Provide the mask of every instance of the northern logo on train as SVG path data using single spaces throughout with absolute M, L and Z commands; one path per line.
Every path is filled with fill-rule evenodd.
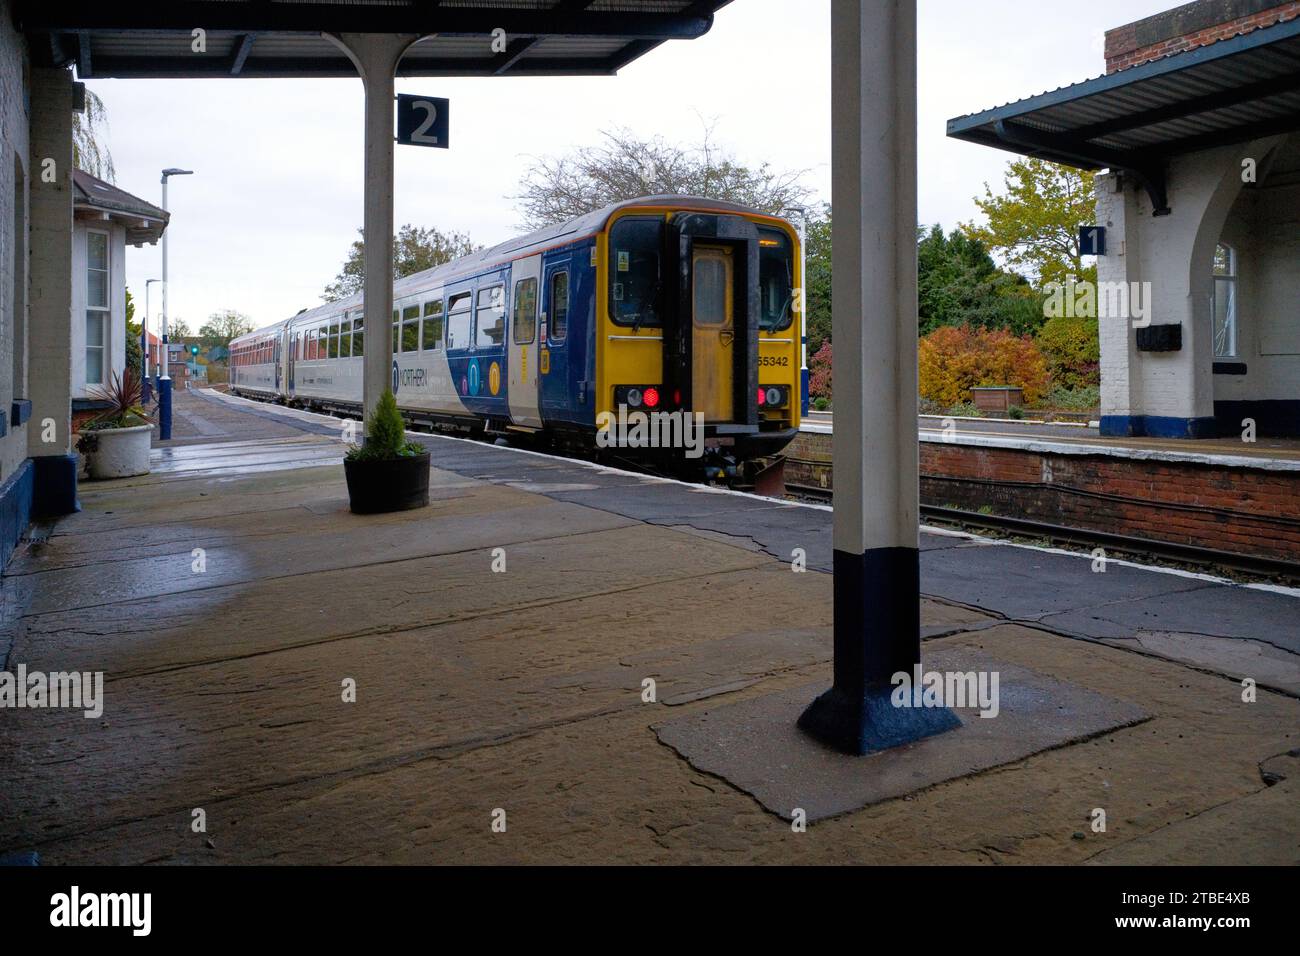
M 481 373 L 477 360 L 471 360 L 468 367 L 468 386 L 469 394 L 473 396 L 478 396 L 481 388 Z
M 395 396 L 397 394 L 399 386 L 399 369 L 397 361 L 395 359 L 392 364 L 392 390 Z
M 495 396 L 499 394 L 501 382 L 501 376 L 500 367 L 497 362 L 492 362 L 489 369 L 488 382 L 491 395 Z

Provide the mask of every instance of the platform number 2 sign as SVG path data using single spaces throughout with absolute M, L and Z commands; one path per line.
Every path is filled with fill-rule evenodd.
M 443 148 L 449 148 L 449 99 L 408 94 L 397 94 L 397 142 L 401 144 Z

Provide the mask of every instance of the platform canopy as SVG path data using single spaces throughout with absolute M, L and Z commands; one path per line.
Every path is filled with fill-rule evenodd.
M 1156 212 L 1166 211 L 1165 164 L 1170 158 L 1203 149 L 1242 142 L 1300 129 L 1300 18 L 1219 41 L 988 110 L 948 120 L 948 136 L 1085 169 L 1109 168 L 1134 173 L 1150 193 Z
M 27 36 L 38 66 L 62 66 L 75 63 L 79 78 L 308 77 L 356 77 L 356 66 L 322 34 L 367 33 L 413 34 L 425 37 L 401 59 L 398 76 L 475 76 L 610 75 L 668 39 L 695 39 L 710 30 L 714 12 L 730 0 L 326 0 L 171 0 L 159 3 L 94 0 L 24 0 L 18 4 L 19 27 Z M 205 30 L 206 53 L 192 52 L 193 30 Z M 491 41 L 495 31 L 504 31 L 504 49 L 493 52 Z

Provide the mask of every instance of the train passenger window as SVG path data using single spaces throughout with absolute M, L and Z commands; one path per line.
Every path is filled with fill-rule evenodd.
M 353 324 L 353 330 L 352 353 L 353 357 L 364 356 L 364 318 L 360 315 L 356 315 Z
M 394 355 L 401 351 L 401 337 L 400 310 L 394 309 L 392 316 L 392 351 Z
M 447 349 L 467 349 L 470 343 L 471 307 L 471 293 L 467 291 L 452 296 L 448 301 L 446 321 L 447 329 Z
M 329 328 L 328 353 L 328 358 L 339 358 L 339 324 L 331 324 Z
M 759 256 L 760 328 L 765 331 L 779 331 L 789 327 L 793 319 L 793 255 L 790 240 L 783 231 L 763 227 L 759 232 Z
M 401 352 L 415 352 L 419 350 L 420 323 L 420 306 L 416 304 L 404 308 L 402 315 L 402 325 Z
M 648 217 L 627 217 L 617 221 L 610 230 L 609 259 L 610 316 L 615 323 L 638 327 L 658 327 L 662 325 L 661 316 L 662 282 L 660 259 L 663 237 L 663 219 Z
M 476 346 L 482 348 L 504 344 L 505 311 L 504 287 L 499 284 L 479 290 L 477 296 Z
M 441 349 L 443 333 L 443 304 L 440 299 L 424 303 L 423 310 L 422 346 L 424 350 L 432 350 Z
M 532 344 L 536 333 L 537 307 L 537 280 L 534 276 L 516 282 L 514 293 L 513 318 L 513 340 L 516 345 Z
M 555 341 L 563 340 L 567 333 L 567 320 L 569 308 L 569 278 L 567 270 L 554 273 L 551 278 L 551 303 L 548 336 L 550 340 Z
M 348 359 L 351 355 L 352 324 L 350 320 L 345 319 L 340 328 L 339 351 L 339 357 Z

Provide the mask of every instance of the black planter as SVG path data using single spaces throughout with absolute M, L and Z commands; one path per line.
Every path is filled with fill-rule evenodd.
M 351 512 L 361 514 L 370 514 L 414 509 L 427 505 L 430 467 L 430 455 L 427 451 L 417 456 L 372 460 L 344 460 Z

